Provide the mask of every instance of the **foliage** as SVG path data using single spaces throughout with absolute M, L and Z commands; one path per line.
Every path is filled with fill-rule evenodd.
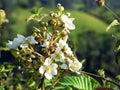
M 7 45 L 10 49 L 12 53 L 16 59 L 14 63 L 15 68 L 12 70 L 13 74 L 12 82 L 13 81 L 14 82 L 12 85 L 13 88 L 18 89 L 26 89 L 24 88 L 33 89 L 40 89 L 44 90 L 45 89 L 44 84 L 44 80 L 45 78 L 52 81 L 61 78 L 61 74 L 62 74 L 69 71 L 75 72 L 79 74 L 79 72 L 82 66 L 82 63 L 78 61 L 78 60 L 74 55 L 71 49 L 67 43 L 68 35 L 70 32 L 69 30 L 71 30 L 75 29 L 75 25 L 73 23 L 74 18 L 70 18 L 70 17 L 69 13 L 68 16 L 64 14 L 63 15 L 64 7 L 60 5 L 62 4 L 58 4 L 58 10 L 57 12 L 53 12 L 46 14 L 41 14 L 41 9 L 36 9 L 33 11 L 32 9 L 32 14 L 27 20 L 27 22 L 34 21 L 40 25 L 37 27 L 33 26 L 33 33 L 31 36 L 25 37 L 22 35 L 18 34 L 16 38 L 13 39 L 13 41 L 8 41 Z M 48 90 L 52 88 L 52 85 L 48 88 Z M 1 70 L 3 71 L 4 70 L 4 66 Z M 56 85 L 56 82 L 52 82 L 53 85 L 55 83 Z M 39 82 L 38 80 L 39 78 Z
M 105 87 L 109 85 L 111 88 L 113 83 L 118 90 L 118 86 L 120 87 L 119 83 L 116 82 L 111 79 L 107 78 L 106 79 L 105 73 L 102 69 L 98 71 L 100 75 L 97 75 L 83 71 L 82 72 L 83 66 L 83 62 L 80 62 L 76 56 L 75 55 L 68 43 L 69 34 L 76 28 L 73 22 L 74 18 L 71 18 L 71 17 L 70 13 L 64 14 L 64 8 L 61 4 L 57 4 L 58 11 L 54 12 L 53 11 L 47 14 L 42 14 L 42 10 L 38 9 L 32 10 L 32 14 L 27 20 L 27 22 L 31 22 L 33 21 L 37 23 L 37 26 L 33 26 L 33 31 L 32 35 L 26 37 L 22 35 L 18 34 L 17 33 L 17 37 L 13 39 L 13 41 L 8 40 L 8 41 L 7 45 L 14 57 L 14 61 L 11 63 L 3 63 L 0 67 L 0 89 L 5 90 L 5 89 L 10 90 L 24 90 L 28 89 L 35 90 L 71 90 L 75 89 L 80 90 L 93 90 L 102 85 L 97 79 L 93 79 L 92 76 L 101 79 L 103 82 Z M 89 41 L 90 47 L 87 48 L 94 48 L 94 44 Z M 91 54 L 96 55 L 96 51 Z M 111 27 L 115 23 L 113 23 L 109 26 Z M 104 83 L 108 82 L 111 84 L 106 84 Z M 93 41 L 96 36 L 93 36 Z M 105 3 L 101 5 L 104 7 Z M 95 41 L 97 43 L 98 43 L 96 39 Z M 89 62 L 86 63 L 89 64 Z
M 95 90 L 95 88 L 100 86 L 100 85 L 96 80 L 89 76 L 84 74 L 77 76 L 67 76 L 61 79 L 59 83 L 65 86 L 71 86 L 77 89 L 78 90 Z

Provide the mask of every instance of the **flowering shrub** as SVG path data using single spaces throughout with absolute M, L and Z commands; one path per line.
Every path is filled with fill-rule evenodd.
M 10 90 L 24 90 L 28 89 L 33 90 L 70 90 L 74 89 L 72 87 L 77 88 L 75 89 L 93 90 L 97 87 L 100 86 L 100 83 L 91 77 L 86 74 L 92 75 L 94 74 L 87 73 L 81 70 L 83 66 L 81 61 L 77 59 L 77 58 L 70 47 L 67 41 L 69 37 L 69 35 L 75 28 L 75 26 L 73 22 L 75 18 L 71 18 L 70 13 L 64 14 L 64 7 L 60 4 L 57 5 L 58 11 L 56 12 L 52 12 L 43 15 L 41 9 L 36 9 L 32 11 L 32 15 L 27 19 L 27 22 L 33 22 L 31 21 L 37 22 L 39 26 L 37 27 L 33 26 L 33 32 L 31 36 L 24 37 L 23 35 L 18 34 L 16 38 L 13 39 L 13 41 L 8 40 L 7 46 L 11 49 L 10 50 L 14 57 L 14 63 L 4 63 L 4 64 L 0 66 L 0 73 L 2 74 L 0 77 L 1 81 L 0 82 L 0 89 L 5 90 L 5 89 Z M 100 78 L 105 79 L 105 75 L 102 74 Z M 7 83 L 4 83 L 6 79 Z M 111 82 L 113 81 L 109 80 L 107 81 Z M 76 76 L 71 76 L 71 75 L 75 75 Z
M 11 51 L 16 59 L 16 66 L 17 70 L 14 74 L 15 77 L 17 73 L 20 72 L 24 75 L 28 75 L 25 73 L 32 74 L 27 76 L 29 77 L 33 77 L 39 79 L 40 83 L 40 85 L 38 88 L 43 90 L 45 89 L 44 82 L 45 79 L 51 80 L 58 76 L 62 74 L 64 74 L 69 71 L 76 72 L 74 73 L 80 74 L 80 71 L 82 67 L 82 63 L 76 58 L 72 51 L 67 42 L 68 37 L 68 33 L 72 32 L 69 30 L 73 30 L 75 29 L 75 25 L 73 23 L 74 18 L 70 18 L 70 14 L 63 14 L 64 8 L 61 4 L 58 4 L 58 12 L 52 12 L 48 14 L 41 16 L 41 9 L 34 10 L 34 12 L 27 20 L 28 22 L 33 21 L 37 22 L 39 25 L 39 27 L 34 27 L 33 33 L 31 36 L 25 37 L 22 35 L 18 34 L 16 38 L 13 39 L 13 41 L 8 41 L 7 45 L 11 50 Z M 20 76 L 22 77 L 18 77 L 19 80 L 29 82 L 29 80 L 27 81 L 24 76 Z M 37 85 L 33 78 L 32 80 L 32 83 Z M 36 86 L 34 85 L 30 85 L 29 87 Z M 34 74 L 35 73 L 38 75 L 33 76 Z
M 36 45 L 42 48 L 41 49 L 42 53 L 39 53 L 39 62 L 38 66 L 40 66 L 39 71 L 39 73 L 43 75 L 42 77 L 44 77 L 44 76 L 48 79 L 52 79 L 52 76 L 58 74 L 59 70 L 63 69 L 63 71 L 66 70 L 70 70 L 73 72 L 79 72 L 82 67 L 82 65 L 77 59 L 74 55 L 71 49 L 68 45 L 67 43 L 68 35 L 68 31 L 70 34 L 70 30 L 71 30 L 75 29 L 75 25 L 73 23 L 74 18 L 68 18 L 71 16 L 68 16 L 62 13 L 63 9 L 63 8 L 59 3 L 58 6 L 59 10 L 58 13 L 52 13 L 43 17 L 39 17 L 39 14 L 41 13 L 36 13 L 35 16 L 28 20 L 37 20 L 38 23 L 40 23 L 40 29 L 35 27 L 36 30 L 37 28 L 37 31 L 34 30 L 33 35 L 34 36 L 29 36 L 25 38 L 23 35 L 17 35 L 17 38 L 13 38 L 15 39 L 12 41 L 8 41 L 7 46 L 12 49 L 17 50 L 18 54 L 19 53 L 31 52 L 29 54 L 33 53 L 34 58 L 36 58 L 38 55 L 35 55 L 35 51 L 37 53 L 35 49 L 35 45 Z M 46 21 L 43 20 L 47 18 L 51 18 Z M 33 59 L 31 58 L 30 58 L 32 63 Z M 26 57 L 25 58 L 25 59 L 29 57 L 30 56 Z M 16 55 L 19 56 L 19 55 L 20 54 Z M 51 27 L 51 31 L 50 29 Z M 64 33 L 64 37 L 63 35 Z M 45 54 L 42 54 L 43 53 Z M 20 60 L 20 57 L 19 58 Z

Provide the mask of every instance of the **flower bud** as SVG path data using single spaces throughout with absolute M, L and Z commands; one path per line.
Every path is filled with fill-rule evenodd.
M 71 13 L 69 13 L 65 14 L 69 17 L 71 16 Z
M 46 28 L 48 26 L 48 22 L 46 22 L 45 24 Z
M 54 13 L 53 17 L 56 18 L 58 17 L 58 14 L 56 13 Z
M 105 4 L 105 0 L 96 0 L 96 3 L 100 6 L 104 6 Z
M 50 12 L 52 13 L 48 14 L 52 17 L 54 16 L 54 12 Z
M 57 6 L 60 11 L 64 11 L 64 7 L 59 3 L 58 2 Z
M 58 8 L 62 6 L 61 5 L 59 2 L 57 5 Z
M 4 10 L 0 10 L 0 18 L 3 19 L 6 17 L 5 11 Z

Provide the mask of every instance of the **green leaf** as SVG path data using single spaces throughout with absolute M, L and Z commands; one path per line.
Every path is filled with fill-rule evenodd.
M 116 18 L 114 21 L 113 19 L 113 21 L 106 29 L 107 32 L 111 27 L 118 25 L 120 25 L 120 24 Z
M 101 77 L 105 77 L 105 73 L 103 69 L 99 69 L 98 72 Z
M 51 80 L 45 79 L 45 87 L 47 87 L 51 85 L 53 84 L 49 81 Z
M 82 74 L 78 76 L 67 76 L 61 79 L 59 83 L 62 85 L 67 86 L 71 86 L 77 89 L 78 90 L 95 90 L 96 87 L 100 86 L 100 85 L 96 80 L 89 76 L 84 74 Z
M 116 63 L 119 63 L 120 57 L 120 51 L 116 51 L 118 52 L 115 52 L 115 59 Z
M 117 75 L 116 78 L 120 80 L 120 75 Z
M 74 90 L 69 86 L 58 86 L 60 87 L 56 87 L 53 89 L 51 90 Z
M 0 85 L 0 90 L 5 90 L 5 88 L 1 86 Z

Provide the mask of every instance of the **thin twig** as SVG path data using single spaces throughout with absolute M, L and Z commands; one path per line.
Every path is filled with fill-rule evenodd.
M 117 20 L 120 21 L 120 20 L 119 16 L 112 11 L 107 5 L 104 5 L 105 8 L 110 11 Z
M 114 84 L 119 87 L 120 87 L 120 82 L 116 82 L 112 80 L 110 80 L 99 75 L 98 75 L 91 73 L 83 71 L 79 71 L 84 74 L 85 74 L 99 78 L 100 78 L 107 81 L 108 82 L 110 82 Z
M 46 90 L 52 90 L 50 89 L 54 88 L 54 86 L 58 83 L 61 78 L 62 77 L 64 77 L 62 76 L 66 73 L 63 73 L 66 71 L 63 71 L 62 73 L 61 71 L 61 75 L 60 73 L 53 82 L 52 85 Z
M 42 58 L 43 60 L 44 58 L 44 56 L 37 52 L 32 49 L 29 48 L 28 50 L 32 53 Z

